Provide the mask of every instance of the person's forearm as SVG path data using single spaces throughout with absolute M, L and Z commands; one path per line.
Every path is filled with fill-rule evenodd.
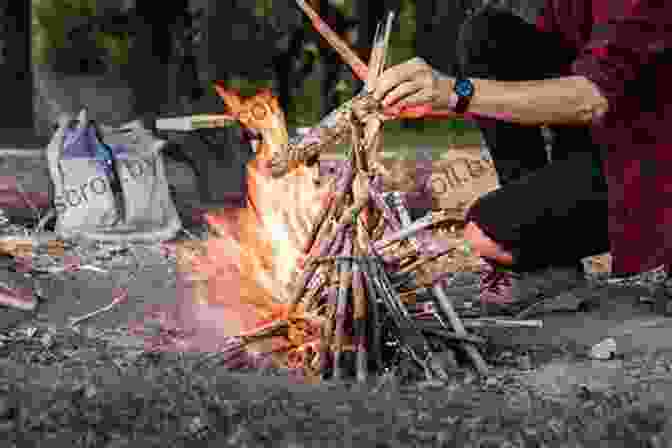
M 607 101 L 599 92 L 593 83 L 584 77 L 576 76 L 544 80 L 515 82 L 478 79 L 471 79 L 476 90 L 465 115 L 477 118 L 489 118 L 526 125 L 588 125 L 597 120 L 606 113 L 608 106 Z M 454 78 L 445 78 L 440 81 L 440 97 L 435 103 L 435 108 L 449 110 L 453 108 L 457 99 L 453 92 Z

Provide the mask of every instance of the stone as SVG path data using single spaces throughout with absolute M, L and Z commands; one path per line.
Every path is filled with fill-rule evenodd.
M 617 348 L 616 341 L 614 338 L 607 338 L 596 344 L 592 347 L 589 353 L 589 357 L 592 359 L 601 360 L 607 360 L 611 359 L 615 356 Z

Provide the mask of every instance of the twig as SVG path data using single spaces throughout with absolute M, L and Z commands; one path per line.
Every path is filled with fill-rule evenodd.
M 341 361 L 344 346 L 345 334 L 345 330 L 346 310 L 348 302 L 348 297 L 352 284 L 352 263 L 348 261 L 339 261 L 340 284 L 335 319 L 335 339 L 334 362 L 334 379 L 339 380 L 343 379 L 343 367 Z M 346 230 L 345 234 L 344 255 L 348 256 L 352 254 L 352 248 L 353 244 L 351 232 Z
M 543 320 L 522 320 L 512 319 L 490 318 L 475 318 L 473 319 L 463 319 L 463 323 L 465 327 L 474 328 L 479 328 L 491 326 L 509 328 L 543 328 Z
M 389 235 L 385 238 L 374 243 L 376 249 L 381 250 L 392 244 L 408 238 L 415 237 L 417 234 L 445 221 L 450 220 L 447 218 L 435 218 L 430 215 L 426 215 L 426 216 L 399 230 Z
M 426 256 L 421 257 L 409 264 L 400 268 L 400 273 L 409 273 L 417 270 L 423 267 L 427 264 L 434 261 L 439 258 L 456 252 L 457 248 L 452 248 L 437 252 L 437 253 Z
M 288 314 L 290 315 L 294 313 L 303 296 L 305 293 L 309 283 L 317 269 L 317 264 L 309 260 L 309 262 L 295 284 L 293 293 L 289 303 Z M 343 230 L 341 232 L 337 232 L 330 241 L 327 239 L 321 243 L 318 250 L 319 256 L 324 257 L 329 250 L 334 246 L 338 249 L 339 243 L 339 239 L 344 237 Z
M 310 6 L 305 0 L 295 0 L 299 6 L 310 19 L 314 27 L 322 36 L 343 59 L 346 63 L 354 72 L 359 79 L 365 79 L 367 76 L 368 68 L 340 37 L 330 28 Z
M 415 322 L 421 329 L 423 331 L 432 333 L 447 339 L 462 342 L 466 342 L 474 344 L 479 344 L 481 345 L 487 343 L 486 339 L 475 335 L 469 334 L 463 335 L 461 336 L 453 331 L 445 330 L 442 325 L 432 321 L 424 322 L 421 319 Z
M 439 313 L 435 314 L 440 318 L 442 315 L 448 319 L 456 335 L 460 337 L 466 337 L 467 333 L 459 317 L 452 307 L 452 303 L 445 293 L 441 282 L 437 282 L 433 287 L 434 299 L 438 307 Z M 488 368 L 479 351 L 473 344 L 465 342 L 462 345 L 467 354 L 471 359 L 477 371 L 483 375 L 487 375 Z M 412 227 L 410 220 L 410 216 L 407 211 L 401 196 L 398 194 L 390 197 L 396 202 L 394 202 L 399 213 L 401 222 L 408 227 Z M 410 239 L 419 247 L 420 243 L 415 235 L 424 229 L 421 226 Z M 433 222 L 429 218 L 428 222 Z
M 302 302 L 306 311 L 310 311 L 317 299 L 322 293 L 327 286 L 329 278 L 330 272 L 331 271 L 328 269 L 315 275 L 319 277 L 317 283 L 312 289 L 302 300 Z
M 43 230 L 46 225 L 52 218 L 56 217 L 56 209 L 52 207 L 47 212 L 44 216 L 42 216 L 38 223 L 36 227 L 36 232 L 41 233 L 39 232 L 43 232 Z
M 30 199 L 23 187 L 21 183 L 17 180 L 16 182 L 17 190 L 22 198 L 29 206 L 32 210 L 35 215 L 37 221 L 39 222 L 41 218 L 41 214 L 38 208 Z
M 390 35 L 392 30 L 392 25 L 395 15 L 393 11 L 389 11 L 387 18 L 387 21 L 383 29 L 382 24 L 379 24 L 375 34 L 372 54 L 369 63 L 366 85 L 366 91 L 370 92 L 375 88 L 375 84 L 381 74 L 385 64 Z
M 71 264 L 65 266 L 48 268 L 47 272 L 52 274 L 64 272 L 75 272 L 84 270 L 88 270 L 101 273 L 109 273 L 109 271 L 90 264 L 84 265 Z
M 379 263 L 374 261 L 370 261 L 371 269 L 370 273 L 384 303 L 396 324 L 399 334 L 399 338 L 406 352 L 410 355 L 412 360 L 418 364 L 424 371 L 429 380 L 437 373 L 441 378 L 446 376 L 445 372 L 433 369 L 429 362 L 431 355 L 431 351 L 427 340 L 422 333 L 416 326 L 405 307 L 390 284 L 386 274 Z
M 382 197 L 382 193 L 378 191 L 372 182 L 370 193 L 371 199 L 374 204 L 381 210 L 383 214 L 383 218 L 392 229 L 397 232 L 401 231 L 401 224 L 389 206 Z
M 362 271 L 359 263 L 355 262 L 353 265 L 353 316 L 354 342 L 357 348 L 356 374 L 358 382 L 365 382 L 367 377 L 368 370 L 367 331 L 367 300 Z M 361 248 L 354 238 L 355 242 L 353 253 L 355 255 L 361 255 Z
M 378 22 L 376 28 L 374 35 L 374 39 L 370 56 L 367 75 L 365 85 L 365 92 L 372 92 L 379 75 L 379 70 L 383 38 L 382 40 L 382 26 L 380 22 Z
M 326 315 L 326 320 L 321 328 L 320 337 L 321 342 L 320 347 L 320 371 L 324 378 L 327 372 L 330 360 L 330 351 L 334 327 L 338 292 L 338 288 L 334 287 L 329 289 L 325 315 Z
M 128 291 L 124 288 L 123 293 L 114 298 L 112 302 L 105 306 L 85 315 L 72 319 L 69 325 L 71 328 L 77 325 L 82 322 L 90 319 L 96 316 L 109 311 L 113 309 L 114 307 L 127 301 L 128 297 Z
M 362 285 L 366 292 L 365 297 L 367 304 L 367 310 L 366 310 L 368 325 L 371 336 L 369 347 L 370 356 L 373 361 L 374 367 L 377 370 L 382 367 L 382 340 L 381 317 L 378 309 L 379 295 L 375 284 L 371 275 L 370 262 L 370 255 L 365 255 L 356 261 L 359 271 L 361 277 Z M 363 248 L 360 248 L 359 256 L 363 252 Z M 370 245 L 370 240 L 367 244 Z
M 306 254 L 310 253 L 314 243 L 320 231 L 323 227 L 327 218 L 335 207 L 336 194 L 331 188 L 327 188 L 329 192 L 325 203 L 312 224 L 311 230 L 308 236 L 303 252 Z
M 449 320 L 453 329 L 458 336 L 466 336 L 467 334 L 465 327 L 457 314 L 453 308 L 450 300 L 446 294 L 441 282 L 437 282 L 433 288 L 434 295 L 438 306 L 441 311 Z M 478 373 L 483 376 L 487 376 L 489 370 L 487 364 L 476 347 L 472 344 L 466 342 L 463 346 L 464 350 L 471 359 Z

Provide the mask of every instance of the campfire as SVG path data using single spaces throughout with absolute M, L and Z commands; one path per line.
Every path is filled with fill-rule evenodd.
M 385 23 L 378 26 L 369 65 L 365 66 L 304 1 L 297 1 L 323 35 L 367 84 L 362 92 L 330 114 L 307 133 L 289 140 L 284 115 L 270 91 L 264 90 L 246 99 L 220 85 L 215 86 L 231 114 L 251 136 L 256 156 L 247 166 L 247 200 L 245 207 L 212 211 L 208 217 L 210 237 L 205 243 L 191 242 L 205 250 L 201 255 L 193 254 L 193 248 L 181 247 L 181 270 L 192 275 L 194 301 L 222 305 L 229 340 L 220 353 L 228 368 L 277 364 L 314 379 L 343 379 L 353 376 L 360 381 L 394 366 L 405 366 L 416 378 L 447 379 L 446 359 L 454 360 L 459 351 L 480 374 L 487 375 L 488 367 L 479 349 L 487 341 L 467 330 L 489 324 L 524 325 L 527 323 L 460 318 L 445 287 L 455 270 L 435 275 L 428 268 L 442 258 L 460 250 L 456 241 L 441 236 L 442 230 L 457 223 L 452 211 L 429 211 L 422 219 L 412 220 L 409 191 L 389 191 L 389 174 L 379 161 L 384 119 L 380 106 L 369 93 L 383 70 L 394 15 L 390 13 Z M 320 155 L 337 143 L 350 143 L 346 160 L 335 175 L 320 173 Z M 426 108 L 405 111 L 412 116 L 433 114 Z

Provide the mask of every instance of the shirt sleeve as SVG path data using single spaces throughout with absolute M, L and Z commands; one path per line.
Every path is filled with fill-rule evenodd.
M 672 3 L 666 0 L 641 0 L 634 6 L 629 15 L 606 17 L 604 21 L 593 26 L 591 37 L 588 43 L 580 52 L 572 67 L 572 73 L 585 77 L 594 83 L 600 92 L 607 100 L 611 110 L 625 94 L 627 83 L 637 79 L 643 67 L 653 62 L 672 46 Z

